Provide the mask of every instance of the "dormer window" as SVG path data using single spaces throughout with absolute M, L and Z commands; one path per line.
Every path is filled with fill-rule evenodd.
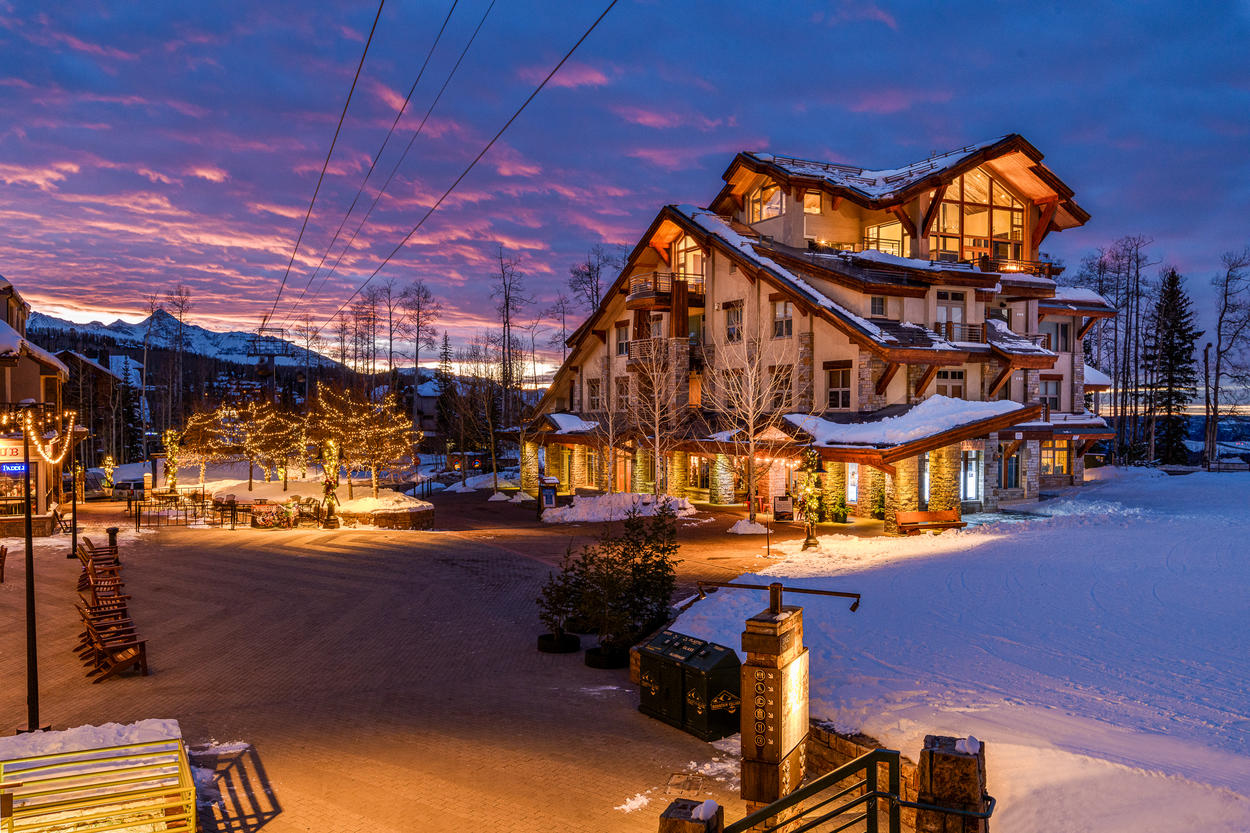
M 748 194 L 746 204 L 748 223 L 754 223 L 780 216 L 784 209 L 784 194 L 780 187 L 774 183 L 768 182 Z
M 822 209 L 821 204 L 821 193 L 818 191 L 804 191 L 803 208 L 804 214 L 813 215 L 819 215 Z

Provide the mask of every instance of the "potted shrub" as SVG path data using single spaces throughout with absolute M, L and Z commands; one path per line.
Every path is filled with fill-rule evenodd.
M 844 524 L 848 522 L 849 509 L 846 502 L 845 493 L 840 493 L 830 501 L 827 501 L 827 516 L 829 521 Z
M 871 515 L 874 519 L 881 520 L 885 519 L 886 504 L 884 491 L 877 491 L 872 495 L 871 506 Z
M 579 563 L 570 550 L 565 555 L 559 573 L 551 573 L 541 590 L 537 602 L 539 609 L 539 619 L 549 632 L 539 635 L 537 639 L 537 650 L 548 653 L 572 653 L 580 649 L 580 638 L 574 633 L 569 632 L 569 624 L 578 611 L 580 592 Z

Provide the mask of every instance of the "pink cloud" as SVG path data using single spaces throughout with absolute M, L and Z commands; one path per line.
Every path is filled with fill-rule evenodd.
M 80 166 L 70 162 L 57 162 L 50 165 L 25 165 L 0 163 L 0 182 L 10 185 L 22 184 L 35 186 L 43 191 L 54 190 L 57 183 L 64 181 L 68 175 L 80 172 Z
M 188 175 L 216 183 L 221 183 L 225 181 L 229 178 L 228 172 L 214 165 L 201 164 L 190 167 L 186 172 Z
M 908 90 L 897 88 L 887 88 L 860 93 L 848 106 L 849 111 L 860 113 L 864 112 L 885 115 L 907 110 L 918 104 L 948 102 L 952 96 L 950 92 L 937 91 Z
M 614 113 L 625 121 L 647 127 L 659 129 L 668 129 L 686 126 L 702 130 L 707 130 L 720 126 L 723 122 L 719 119 L 710 119 L 698 113 L 654 110 L 641 107 L 624 105 L 612 108 Z
M 547 86 L 551 87 L 572 88 L 587 86 L 595 87 L 604 86 L 610 82 L 609 76 L 599 69 L 582 63 L 574 62 L 568 62 L 552 78 Z M 518 74 L 524 80 L 534 83 L 540 82 L 550 71 L 550 67 L 528 67 L 520 70 Z

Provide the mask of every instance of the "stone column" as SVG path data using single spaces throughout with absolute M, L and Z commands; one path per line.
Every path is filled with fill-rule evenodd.
M 575 492 L 578 487 L 582 487 L 588 485 L 588 480 L 586 447 L 582 445 L 574 445 L 571 450 L 569 491 Z
M 885 529 L 886 533 L 898 533 L 897 511 L 918 511 L 920 504 L 920 486 L 919 457 L 913 456 L 894 463 L 896 473 L 893 478 L 886 474 L 887 502 Z
M 718 453 L 712 461 L 710 476 L 710 489 L 709 500 L 714 504 L 727 505 L 734 503 L 734 481 L 732 464 L 728 456 Z
M 1025 370 L 1026 386 L 1024 403 L 1030 403 L 1038 402 L 1040 398 L 1040 371 L 1035 369 Z
M 866 352 L 861 351 L 858 358 L 857 367 L 857 396 L 858 410 L 862 412 L 878 410 L 886 404 L 886 397 L 875 393 L 876 381 L 884 371 L 886 365 L 882 360 Z
M 998 492 L 1001 480 L 1000 441 L 996 433 L 986 438 L 983 461 L 982 502 L 982 511 L 989 512 L 995 512 L 998 508 Z
M 928 365 L 916 364 L 908 364 L 906 367 L 906 395 L 908 404 L 916 404 L 923 400 L 921 396 L 917 395 L 916 389 L 920 379 L 928 369 Z
M 795 383 L 794 400 L 795 410 L 803 412 L 811 412 L 814 408 L 814 377 L 813 334 L 809 331 L 799 333 L 797 345 L 798 351 L 798 357 L 795 369 Z
M 566 457 L 569 453 L 567 446 L 555 445 L 547 447 L 547 476 L 556 476 L 559 482 L 558 489 L 567 493 L 571 490 L 568 474 L 572 466 L 566 465 Z
M 1072 391 L 1071 414 L 1083 414 L 1085 410 L 1084 383 L 1084 362 L 1080 342 L 1075 345 L 1076 351 L 1073 355 L 1071 381 Z
M 773 802 L 790 793 L 802 783 L 806 767 L 806 739 L 809 727 L 808 712 L 808 653 L 802 642 L 802 607 L 780 604 L 780 584 L 773 585 L 775 604 L 747 620 L 741 646 L 748 657 L 741 667 L 742 722 L 741 727 L 741 796 L 746 801 L 761 805 Z
M 1084 481 L 1085 469 L 1085 462 L 1083 454 L 1078 454 L 1078 448 L 1082 443 L 1077 440 L 1072 440 L 1071 444 L 1073 485 L 1082 485 Z
M 873 507 L 876 502 L 876 495 L 885 493 L 885 474 L 880 470 L 873 467 L 860 464 L 860 479 L 857 505 L 858 509 L 857 515 L 864 518 L 872 517 Z
M 600 447 L 598 455 L 598 462 L 595 473 L 593 471 L 594 484 L 597 489 L 605 493 L 610 492 L 611 478 L 611 468 L 613 457 L 617 451 L 605 445 Z
M 960 481 L 962 454 L 961 446 L 951 445 L 929 452 L 929 496 L 928 509 L 934 511 L 955 510 L 957 514 L 961 511 L 960 490 Z
M 1038 498 L 1040 490 L 1039 474 L 1040 470 L 1040 440 L 1026 440 L 1021 447 L 1022 458 L 1021 477 L 1021 486 L 1024 491 L 1024 498 Z
M 988 809 L 985 746 L 979 742 L 974 743 L 975 751 L 957 751 L 957 738 L 926 735 L 918 767 L 918 803 L 982 814 Z M 915 827 L 916 833 L 988 833 L 989 827 L 987 820 L 926 810 L 917 810 Z M 963 749 L 968 750 L 968 741 L 964 741 Z
M 632 483 L 632 491 L 636 493 L 642 493 L 648 491 L 644 477 L 644 472 L 647 461 L 650 456 L 648 451 L 640 446 L 634 451 L 634 459 Z
M 709 813 L 708 803 L 689 799 L 674 799 L 660 817 L 658 833 L 722 833 L 724 829 L 724 808 L 718 805 L 710 813 L 711 818 L 705 818 Z
M 689 468 L 688 453 L 683 451 L 677 451 L 667 455 L 667 488 L 666 493 L 674 497 L 685 497 Z
M 537 498 L 539 489 L 539 472 L 538 449 L 537 444 L 531 441 L 526 441 L 523 445 L 521 451 L 521 491 Z

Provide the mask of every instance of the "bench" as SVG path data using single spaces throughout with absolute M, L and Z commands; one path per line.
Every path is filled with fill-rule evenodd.
M 966 527 L 967 523 L 960 521 L 958 509 L 932 511 L 896 511 L 896 516 L 899 532 L 905 535 L 917 534 L 922 531 L 931 530 L 939 531 L 947 529 Z

